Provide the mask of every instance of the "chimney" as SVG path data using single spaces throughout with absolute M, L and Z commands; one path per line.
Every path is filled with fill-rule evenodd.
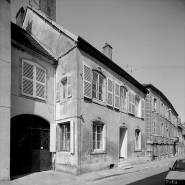
M 51 19 L 56 22 L 56 0 L 39 0 L 39 9 L 44 13 Z
M 23 7 L 21 7 L 17 13 L 16 16 L 16 24 L 20 27 L 22 27 L 24 19 L 25 11 Z
M 108 58 L 112 60 L 112 47 L 107 43 L 105 43 L 105 46 L 103 48 L 103 54 L 108 57 Z

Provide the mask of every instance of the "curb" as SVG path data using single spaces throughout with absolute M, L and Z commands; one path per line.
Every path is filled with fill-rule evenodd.
M 92 182 L 100 180 L 111 177 L 118 176 L 126 174 L 134 173 L 140 171 L 147 169 L 160 167 L 165 166 L 173 162 L 168 162 L 166 163 L 161 165 L 157 165 L 148 167 L 146 167 L 136 170 L 133 171 L 120 173 L 112 174 L 105 176 L 99 177 L 91 181 Z

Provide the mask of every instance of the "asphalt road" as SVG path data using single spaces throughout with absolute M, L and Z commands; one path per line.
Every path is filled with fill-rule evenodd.
M 163 185 L 165 184 L 164 181 L 169 171 L 168 172 L 170 166 L 172 165 L 166 165 L 162 167 L 148 169 L 137 172 L 112 177 L 98 181 L 92 182 L 88 184 L 95 185 L 133 185 Z

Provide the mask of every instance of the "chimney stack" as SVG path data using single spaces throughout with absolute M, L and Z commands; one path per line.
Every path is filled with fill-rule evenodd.
M 22 27 L 24 19 L 25 14 L 25 10 L 22 6 L 17 13 L 16 16 L 16 24 L 20 27 Z
M 56 22 L 56 0 L 39 0 L 39 9 L 44 13 L 51 19 Z
M 105 46 L 103 48 L 103 54 L 108 57 L 108 58 L 112 60 L 112 47 L 107 43 L 105 43 Z

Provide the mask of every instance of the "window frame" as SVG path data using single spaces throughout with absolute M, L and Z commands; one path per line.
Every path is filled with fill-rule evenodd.
M 135 148 L 135 151 L 141 151 L 142 147 L 141 146 L 141 130 L 137 128 L 136 130 L 135 128 L 134 135 L 135 133 L 134 137 L 134 141 L 135 145 L 134 143 Z M 136 147 L 137 145 L 136 137 L 136 132 L 139 132 L 138 141 L 138 145 L 140 146 Z
M 92 99 L 99 102 L 103 102 L 104 103 L 105 101 L 106 87 L 105 83 L 106 84 L 105 82 L 106 80 L 105 76 L 103 74 L 96 70 L 92 70 Z M 93 90 L 94 80 L 94 74 L 97 74 L 98 78 L 98 82 L 96 84 L 96 97 L 93 97 L 93 93 L 94 89 Z M 100 82 L 100 77 L 102 77 L 103 81 L 102 86 L 101 84 L 102 90 L 102 100 L 100 100 L 99 95 L 100 90 L 99 92 L 100 84 L 99 86 Z
M 155 120 L 153 120 L 153 134 L 156 135 L 157 135 L 157 121 Z
M 47 80 L 47 73 L 46 69 L 39 64 L 30 60 L 24 59 L 22 59 L 21 64 L 21 94 L 25 96 L 37 99 L 46 101 L 46 98 L 47 94 L 46 92 L 47 88 L 46 90 Z M 33 79 L 29 78 L 25 76 L 24 75 L 24 63 L 26 63 L 31 66 L 33 67 Z M 29 94 L 24 92 L 24 79 L 29 80 L 27 81 L 32 81 L 33 83 L 32 95 Z M 39 84 L 43 86 L 44 88 L 44 97 L 38 96 L 37 93 L 37 84 Z M 37 79 L 38 75 L 37 77 L 37 69 L 39 69 L 43 71 L 44 73 L 44 82 L 42 82 L 38 80 Z
M 121 85 L 120 87 L 120 111 L 127 113 L 128 109 L 128 90 L 125 86 Z M 123 88 L 123 96 L 121 94 L 121 88 Z M 124 90 L 126 92 L 126 96 L 124 96 Z M 121 97 L 123 97 L 123 102 L 122 103 L 122 99 Z M 123 103 L 123 110 L 122 108 L 122 104 Z M 125 105 L 124 103 L 125 101 Z
M 106 137 L 107 133 L 106 132 L 107 128 L 106 124 L 105 124 L 102 122 L 98 120 L 94 120 L 93 122 L 92 120 L 91 127 L 92 136 L 91 145 L 91 154 L 106 153 Z M 96 138 L 94 139 L 94 131 L 93 133 L 94 129 L 93 131 L 94 126 L 99 127 L 101 126 L 102 128 L 101 133 L 102 131 L 102 147 L 98 149 L 99 148 L 94 148 L 94 140 L 95 140 L 96 145 L 95 143 L 96 147 L 97 146 L 97 142 L 99 142 L 95 139 L 97 139 L 97 136 L 95 136 Z

